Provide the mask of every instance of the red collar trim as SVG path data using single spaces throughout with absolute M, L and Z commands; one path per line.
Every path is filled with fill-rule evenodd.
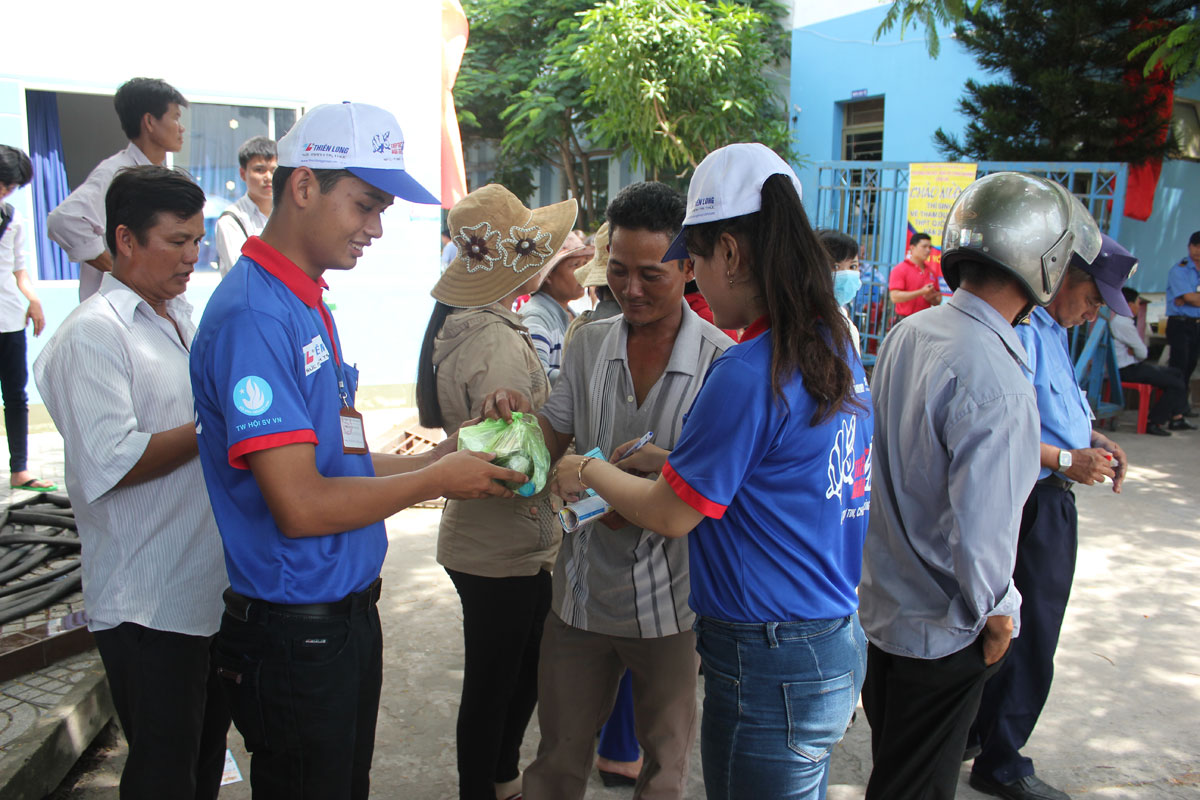
M 766 331 L 770 328 L 770 322 L 767 316 L 764 315 L 753 322 L 745 330 L 740 341 L 746 342 L 755 338 Z
M 315 282 L 293 262 L 277 250 L 264 242 L 257 236 L 249 236 L 242 248 L 242 253 L 257 263 L 279 280 L 309 308 L 318 308 L 321 304 L 322 292 L 328 286 L 322 278 Z

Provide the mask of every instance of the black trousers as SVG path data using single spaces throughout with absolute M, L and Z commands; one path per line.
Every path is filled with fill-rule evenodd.
M 161 631 L 126 622 L 112 629 L 93 632 L 106 671 L 117 714 L 129 746 L 129 754 L 120 781 L 120 800 L 161 800 L 167 798 L 210 800 L 217 798 L 224 765 L 229 712 L 209 658 L 213 638 Z
M 529 720 L 536 705 L 539 652 L 545 620 L 551 604 L 551 575 L 544 570 L 533 576 L 493 578 L 472 575 L 446 569 L 460 596 L 463 608 L 465 659 L 463 688 L 457 724 L 457 760 L 460 800 L 495 800 L 495 784 L 513 780 L 519 776 L 519 752 Z
M 892 655 L 869 643 L 862 701 L 871 728 L 873 765 L 866 792 L 866 800 L 948 800 L 955 796 L 964 748 L 985 682 L 1004 663 L 1004 659 L 989 667 L 984 660 L 981 637 L 962 650 L 939 659 L 921 659 Z
M 1170 349 L 1168 365 L 1176 368 L 1182 376 L 1186 389 L 1190 392 L 1190 382 L 1200 356 L 1200 320 L 1181 316 L 1168 316 L 1165 336 Z
M 236 613 L 227 592 L 226 609 L 214 648 L 214 662 L 228 697 L 233 720 L 252 756 L 250 776 L 253 800 L 367 800 L 382 677 L 382 635 L 377 606 L 378 588 L 373 587 L 329 606 L 339 606 L 341 613 L 326 613 L 334 609 L 275 605 L 242 597 Z
M 1173 367 L 1164 367 L 1147 362 L 1140 362 L 1121 368 L 1119 372 L 1122 381 L 1148 384 L 1163 390 L 1163 396 L 1148 410 L 1148 423 L 1162 425 L 1173 418 L 1184 413 L 1188 408 L 1187 390 L 1179 371 Z
M 1020 753 L 1035 727 L 1050 691 L 1054 672 L 1054 657 L 1073 580 L 1077 549 L 1077 513 L 1073 492 L 1038 482 L 1024 506 L 1013 581 L 1022 596 L 1020 631 L 998 673 L 986 685 L 971 737 L 983 748 L 972 770 L 1005 784 L 1035 772 L 1032 760 Z
M 13 332 L 0 333 L 0 394 L 4 408 L 4 416 L 10 454 L 10 473 L 14 474 L 27 469 L 28 412 L 26 388 L 28 375 L 27 368 L 27 347 L 25 330 Z

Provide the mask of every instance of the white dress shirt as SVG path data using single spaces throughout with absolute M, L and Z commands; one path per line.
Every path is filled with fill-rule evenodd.
M 34 364 L 36 384 L 64 441 L 66 486 L 75 511 L 82 548 L 83 590 L 90 630 L 105 630 L 129 621 L 152 629 L 195 635 L 212 635 L 217 631 L 223 608 L 222 592 L 228 585 L 221 541 L 210 506 L 198 456 L 165 475 L 130 486 L 115 487 L 146 451 L 151 435 L 195 420 L 189 373 L 189 349 L 195 330 L 189 304 L 181 297 L 168 301 L 167 310 L 180 329 L 156 314 L 142 298 L 110 274 L 104 274 L 98 294 L 81 304 L 67 317 Z
M 8 227 L 0 239 L 0 332 L 7 333 L 21 331 L 25 328 L 25 315 L 28 304 L 23 294 L 19 291 L 15 278 L 15 272 L 27 269 L 27 238 L 22 217 L 14 209 L 14 215 Z
M 62 247 L 70 260 L 79 263 L 79 298 L 81 302 L 94 294 L 100 286 L 102 272 L 83 262 L 97 258 L 107 250 L 105 239 L 106 220 L 105 197 L 113 177 L 119 170 L 133 166 L 150 165 L 152 161 L 131 141 L 125 149 L 102 161 L 94 168 L 85 181 L 47 216 L 47 236 Z
M 268 219 L 248 194 L 244 194 L 226 210 L 237 217 L 237 221 L 224 212 L 216 221 L 216 246 L 218 257 L 218 268 L 222 277 L 227 274 L 240 257 L 242 245 L 250 235 L 260 235 Z M 242 223 L 242 227 L 238 225 L 238 221 Z

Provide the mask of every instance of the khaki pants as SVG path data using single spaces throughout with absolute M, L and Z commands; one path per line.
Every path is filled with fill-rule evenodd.
M 643 767 L 633 794 L 635 800 L 678 800 L 684 797 L 689 759 L 697 728 L 696 682 L 699 663 L 693 631 L 660 638 L 645 639 L 617 637 L 594 633 L 566 625 L 553 611 L 547 617 L 540 654 L 538 712 L 541 737 L 537 758 L 524 774 L 523 789 L 525 800 L 579 800 L 584 796 L 595 753 L 596 734 L 612 709 L 621 676 L 626 668 L 632 671 L 636 734 L 644 753 Z

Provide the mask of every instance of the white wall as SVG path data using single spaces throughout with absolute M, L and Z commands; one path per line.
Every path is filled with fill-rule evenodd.
M 23 89 L 112 94 L 121 83 L 133 76 L 161 77 L 194 102 L 311 106 L 322 102 L 361 101 L 385 107 L 396 115 L 406 136 L 406 166 L 425 187 L 440 195 L 441 3 L 428 0 L 311 2 L 268 5 L 217 0 L 200 5 L 131 0 L 119 4 L 68 0 L 51 4 L 21 1 L 6 4 L 4 55 L 0 69 L 0 141 L 26 148 Z M 327 275 L 346 352 L 358 363 L 367 385 L 412 383 L 415 379 L 417 349 L 431 305 L 428 292 L 439 273 L 439 208 L 399 202 L 384 217 L 385 236 L 370 248 L 352 272 Z M 12 200 L 23 213 L 31 212 L 32 200 L 28 187 Z M 74 287 L 41 281 L 38 292 L 70 294 Z M 208 297 L 204 285 L 196 285 L 194 303 Z M 31 338 L 31 360 L 41 348 Z

